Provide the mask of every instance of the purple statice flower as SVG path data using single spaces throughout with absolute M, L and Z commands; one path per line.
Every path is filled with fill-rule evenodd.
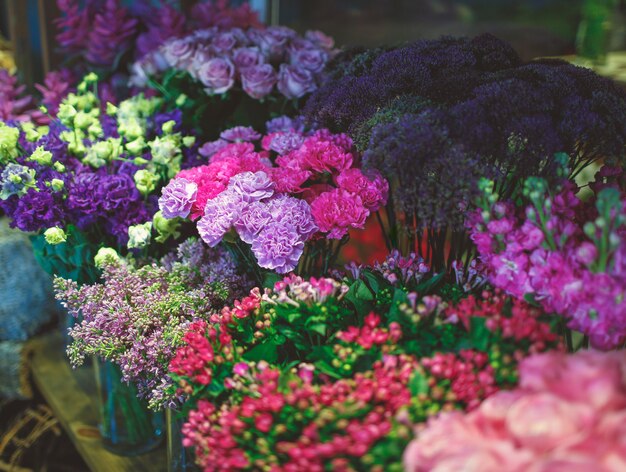
M 265 199 L 271 197 L 274 192 L 274 183 L 264 171 L 256 172 L 243 172 L 236 175 L 230 179 L 228 189 L 237 194 L 242 201 L 248 203 Z
M 279 273 L 286 273 L 294 270 L 297 266 L 299 260 L 304 250 L 304 239 L 298 232 L 295 226 L 285 221 L 271 223 L 258 233 L 252 244 L 252 251 L 256 258 L 260 267 L 274 270 Z
M 203 145 L 198 149 L 198 153 L 205 158 L 209 159 L 216 153 L 223 148 L 229 144 L 229 142 L 223 139 L 219 139 L 214 141 L 208 142 Z
M 233 142 L 244 142 L 255 141 L 259 139 L 261 135 L 251 127 L 247 126 L 238 126 L 224 131 L 219 135 L 222 140 Z
M 195 201 L 198 189 L 197 184 L 184 178 L 175 178 L 169 182 L 167 186 L 163 188 L 161 197 L 159 199 L 158 203 L 164 217 L 169 219 L 178 217 L 185 218 L 188 216 L 192 205 Z
M 208 200 L 204 210 L 204 214 L 200 219 L 197 224 L 198 231 L 202 239 L 211 247 L 216 246 L 230 229 L 240 214 L 243 203 L 240 195 L 231 189 L 227 189 L 212 199 Z

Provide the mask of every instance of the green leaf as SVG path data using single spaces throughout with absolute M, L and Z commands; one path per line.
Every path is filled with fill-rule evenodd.
M 326 336 L 327 331 L 327 327 L 326 324 L 322 323 L 312 323 L 306 325 L 307 329 L 308 329 L 322 336 Z
M 269 363 L 275 363 L 278 358 L 277 346 L 271 339 L 265 342 L 256 346 L 247 352 L 243 356 L 246 360 L 253 361 L 257 362 L 263 360 Z
M 263 281 L 263 288 L 268 288 L 273 289 L 276 282 L 279 282 L 283 278 L 278 274 L 269 271 L 264 274 Z
M 425 376 L 420 373 L 420 372 L 415 371 L 409 381 L 409 389 L 412 395 L 415 396 L 422 394 L 427 394 L 429 390 L 428 382 Z
M 315 365 L 316 369 L 322 373 L 336 379 L 340 379 L 341 375 L 329 364 L 324 361 L 319 361 L 315 363 Z
M 388 316 L 388 321 L 399 321 L 401 317 L 401 314 L 399 310 L 399 305 L 407 301 L 407 293 L 403 290 L 399 288 L 395 288 L 393 294 L 391 305 L 389 309 Z
M 482 317 L 470 317 L 470 339 L 473 347 L 478 350 L 482 351 L 486 351 L 489 345 L 492 334 L 490 330 L 486 327 L 486 318 Z

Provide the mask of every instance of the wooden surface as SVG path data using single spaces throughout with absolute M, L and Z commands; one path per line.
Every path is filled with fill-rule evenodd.
M 595 65 L 591 63 L 591 61 L 573 55 L 553 57 L 555 58 L 564 60 L 573 64 L 593 69 L 599 75 L 610 78 L 621 85 L 626 85 L 626 51 L 609 52 L 607 55 L 606 63 L 602 65 Z
M 35 383 L 83 458 L 93 472 L 158 472 L 167 470 L 167 462 L 164 443 L 157 449 L 147 454 L 134 457 L 117 456 L 103 448 L 97 426 L 98 412 L 97 401 L 92 368 L 86 367 L 72 370 L 64 354 L 60 333 L 55 333 L 30 340 L 32 347 L 31 369 Z

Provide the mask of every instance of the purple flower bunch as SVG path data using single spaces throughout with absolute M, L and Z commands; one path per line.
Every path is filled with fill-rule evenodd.
M 199 240 L 188 239 L 159 263 L 137 267 L 123 261 L 110 263 L 104 267 L 102 283 L 79 287 L 74 281 L 57 278 L 55 284 L 57 296 L 74 316 L 82 315 L 82 319 L 69 332 L 74 341 L 68 348 L 68 354 L 73 365 L 80 365 L 87 356 L 96 355 L 116 363 L 121 369 L 124 381 L 135 383 L 141 396 L 148 399 L 152 408 L 156 409 L 175 404 L 176 398 L 165 393 L 172 383 L 167 373 L 168 366 L 190 322 L 204 318 L 241 296 L 250 288 L 246 279 L 237 272 L 234 261 L 225 250 L 209 248 Z
M 214 26 L 246 28 L 259 25 L 258 15 L 251 10 L 247 3 L 231 9 L 227 0 L 198 2 L 189 12 L 170 4 L 155 5 L 151 0 L 136 0 L 129 3 L 128 7 L 123 6 L 121 0 L 57 0 L 57 5 L 62 15 L 55 20 L 58 31 L 56 39 L 63 52 L 72 57 L 83 57 L 90 67 L 113 69 L 125 72 L 127 64 L 120 60 L 124 57 L 139 59 L 169 38 L 180 37 L 197 28 L 205 28 Z
M 544 179 L 530 178 L 525 181 L 523 205 L 518 206 L 508 201 L 499 201 L 493 192 L 493 184 L 485 180 L 481 185 L 484 193 L 480 209 L 468 220 L 472 239 L 476 244 L 490 283 L 518 297 L 530 297 L 547 311 L 556 313 L 564 317 L 569 327 L 588 336 L 592 346 L 601 349 L 610 349 L 623 345 L 626 340 L 626 196 L 615 187 L 595 188 L 596 192 L 590 201 L 582 201 L 576 194 L 577 189 L 571 184 L 566 184 L 559 192 L 551 193 Z
M 20 85 L 16 76 L 4 69 L 0 69 L 0 120 L 7 121 L 11 120 L 20 121 L 26 121 L 33 120 L 42 124 L 45 120 L 45 117 L 35 106 L 33 97 L 24 93 L 26 89 L 26 85 Z
M 184 217 L 199 218 L 197 225 L 200 236 L 209 245 L 216 246 L 233 228 L 243 243 L 249 244 L 259 266 L 282 273 L 294 271 L 303 253 L 306 242 L 322 234 L 329 239 L 342 239 L 351 228 L 363 228 L 366 218 L 387 201 L 388 183 L 377 173 L 363 173 L 355 164 L 357 155 L 353 154 L 352 141 L 345 135 L 334 135 L 325 130 L 308 133 L 301 131 L 297 123 L 283 117 L 267 123 L 272 132 L 263 137 L 251 128 L 239 127 L 224 131 L 219 140 L 206 144 L 199 151 L 211 160 L 207 165 L 182 171 L 163 190 L 158 204 L 165 218 Z
M 200 84 L 209 95 L 221 95 L 238 86 L 249 96 L 259 101 L 276 90 L 288 99 L 297 99 L 315 90 L 320 82 L 321 74 L 334 52 L 332 39 L 316 31 L 309 31 L 302 37 L 290 28 L 278 26 L 264 28 L 253 27 L 246 29 L 236 27 L 227 29 L 216 27 L 198 30 L 184 37 L 171 39 L 133 65 L 131 83 L 140 86 L 145 86 L 149 78 L 156 77 L 168 70 L 175 70 L 187 73 Z

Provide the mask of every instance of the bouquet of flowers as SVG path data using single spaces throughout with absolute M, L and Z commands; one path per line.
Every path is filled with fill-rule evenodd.
M 57 268 L 81 266 L 81 261 L 91 261 L 94 255 L 88 245 L 96 246 L 139 247 L 147 243 L 145 232 L 132 230 L 135 225 L 149 225 L 158 209 L 154 195 L 185 165 L 193 164 L 196 154 L 195 137 L 181 132 L 179 113 L 162 111 L 160 99 L 138 95 L 120 103 L 118 107 L 102 103 L 90 89 L 97 83 L 95 75 L 88 75 L 78 88 L 78 92 L 69 94 L 60 105 L 57 118 L 46 127 L 37 127 L 29 122 L 20 124 L 0 123 L 0 207 L 9 217 L 13 227 L 42 234 L 36 245 L 44 253 L 42 259 L 47 265 L 59 263 Z M 174 233 L 172 222 L 163 222 L 153 225 L 163 238 Z M 55 255 L 54 248 L 43 243 L 44 236 L 47 243 L 56 245 L 69 240 L 76 247 L 61 246 Z M 80 254 L 81 248 L 90 254 Z M 71 253 L 76 248 L 74 261 Z
M 572 185 L 566 185 L 556 191 L 550 190 L 545 180 L 530 177 L 524 183 L 523 199 L 512 202 L 498 199 L 491 182 L 483 181 L 484 195 L 481 199 L 481 208 L 470 220 L 469 225 L 490 282 L 517 297 L 528 297 L 548 311 L 557 313 L 564 317 L 568 327 L 583 332 L 596 348 L 610 349 L 623 345 L 626 337 L 626 197 L 616 186 L 601 183 L 603 174 L 612 173 L 607 167 L 599 174 L 593 197 L 584 202 Z
M 297 100 L 317 88 L 328 60 L 333 56 L 333 40 L 320 32 L 310 31 L 300 38 L 294 30 L 279 25 L 265 28 L 253 27 L 247 29 L 235 28 L 222 29 L 217 27 L 197 30 L 185 37 L 171 39 L 133 65 L 132 85 L 143 87 L 147 85 L 157 89 L 167 98 L 185 111 L 190 124 L 202 129 L 206 135 L 214 134 L 233 124 L 258 126 L 277 112 L 286 113 L 288 109 L 296 110 L 289 101 Z
M 136 384 L 140 397 L 148 399 L 151 407 L 157 409 L 166 406 L 176 406 L 176 397 L 165 394 L 172 382 L 167 374 L 168 365 L 188 326 L 194 320 L 202 319 L 244 293 L 248 286 L 247 278 L 239 274 L 231 257 L 224 250 L 209 248 L 200 241 L 191 239 L 184 242 L 158 264 L 154 263 L 137 267 L 130 262 L 119 259 L 115 252 L 100 253 L 97 260 L 103 271 L 101 283 L 79 287 L 74 281 L 58 278 L 54 281 L 58 297 L 74 316 L 82 315 L 82 319 L 69 331 L 73 341 L 67 350 L 73 366 L 81 365 L 86 356 L 95 355 L 112 362 L 120 367 L 123 381 Z
M 569 355 L 553 352 L 529 357 L 520 363 L 520 386 L 515 390 L 498 392 L 488 399 L 477 409 L 467 414 L 457 412 L 447 413 L 431 420 L 426 427 L 417 429 L 417 437 L 404 452 L 405 470 L 410 472 L 466 469 L 486 471 L 567 470 L 593 470 L 620 471 L 626 466 L 626 455 L 622 444 L 626 398 L 626 357 L 621 352 L 607 353 L 587 351 Z
M 186 445 L 194 448 L 198 463 L 206 470 L 217 470 L 224 464 L 235 470 L 251 470 L 261 467 L 279 467 L 288 470 L 317 470 L 327 463 L 357 470 L 396 470 L 399 466 L 400 452 L 409 443 L 409 423 L 424 420 L 442 410 L 475 408 L 481 400 L 504 386 L 513 385 L 517 378 L 516 363 L 527 354 L 561 346 L 557 337 L 539 309 L 497 293 L 488 293 L 453 303 L 434 296 L 413 296 L 392 302 L 394 309 L 365 312 L 352 301 L 360 297 L 377 304 L 359 287 L 328 278 L 304 280 L 293 275 L 276 284 L 274 290 L 252 290 L 250 295 L 204 320 L 191 325 L 170 365 L 170 376 L 178 383 L 177 394 L 187 396 L 186 408 L 193 408 L 183 429 Z
M 268 123 L 268 135 L 262 136 L 251 128 L 239 127 L 224 131 L 219 140 L 205 145 L 199 151 L 209 158 L 209 164 L 181 171 L 163 190 L 159 203 L 164 218 L 187 217 L 196 220 L 199 234 L 207 244 L 214 246 L 224 239 L 232 229 L 243 244 L 248 244 L 258 266 L 281 273 L 289 272 L 297 268 L 308 241 L 316 242 L 319 249 L 309 248 L 299 271 L 312 273 L 315 257 L 321 258 L 321 272 L 327 271 L 340 246 L 332 242 L 344 238 L 350 228 L 363 228 L 366 218 L 386 202 L 388 183 L 376 172 L 363 173 L 359 168 L 350 138 L 342 134 L 333 134 L 325 130 L 305 133 L 290 119 L 280 119 Z

